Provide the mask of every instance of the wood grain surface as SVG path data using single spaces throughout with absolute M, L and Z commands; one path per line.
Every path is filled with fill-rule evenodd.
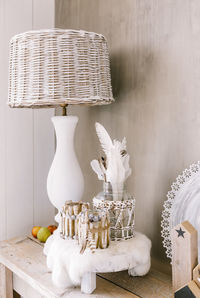
M 0 297 L 3 298 L 13 298 L 13 289 L 12 284 L 13 286 L 12 277 L 12 272 L 7 268 L 4 265 L 0 264 Z
M 115 284 L 128 290 L 134 293 L 140 297 L 147 298 L 168 298 L 173 297 L 171 278 L 169 275 L 165 274 L 153 269 L 151 269 L 149 273 L 146 276 L 142 277 L 132 277 L 128 275 L 127 271 L 124 271 L 115 273 L 111 273 L 101 274 L 105 279 L 111 281 Z
M 198 262 L 198 235 L 197 230 L 187 221 L 185 221 L 180 224 L 176 225 L 171 232 L 172 248 L 172 274 L 173 288 L 174 292 L 181 288 L 185 285 L 189 283 L 193 278 L 193 269 L 197 266 Z
M 16 238 L 9 241 L 0 242 L 0 263 L 8 268 L 14 273 L 13 283 L 14 289 L 18 292 L 25 298 L 37 298 L 46 297 L 53 298 L 60 297 L 75 298 L 79 297 L 88 298 L 93 296 L 97 298 L 108 298 L 112 297 L 125 298 L 137 297 L 138 296 L 100 277 L 97 278 L 97 288 L 92 296 L 80 293 L 80 288 L 70 288 L 66 290 L 62 290 L 55 287 L 52 283 L 51 278 L 51 274 L 46 265 L 46 258 L 43 253 L 43 247 L 36 242 L 26 237 L 19 238 Z

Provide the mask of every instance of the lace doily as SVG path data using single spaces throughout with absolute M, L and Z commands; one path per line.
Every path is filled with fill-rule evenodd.
M 106 200 L 102 201 L 96 198 L 93 198 L 93 206 L 98 209 L 103 209 L 107 210 L 114 209 L 124 209 L 128 208 L 131 209 L 135 207 L 135 199 L 130 200 L 118 201 L 114 201 Z
M 166 254 L 168 258 L 172 259 L 172 254 L 171 241 L 170 232 L 172 228 L 172 210 L 174 201 L 177 194 L 183 185 L 197 173 L 200 171 L 200 160 L 196 163 L 191 165 L 189 169 L 185 169 L 182 174 L 178 176 L 175 182 L 171 185 L 171 189 L 167 194 L 167 199 L 164 203 L 163 207 L 164 207 L 162 214 L 161 228 L 162 228 L 161 232 L 161 236 L 164 238 L 163 242 L 163 246 L 166 250 Z

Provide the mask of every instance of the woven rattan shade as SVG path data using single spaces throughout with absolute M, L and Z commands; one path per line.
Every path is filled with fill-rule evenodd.
M 88 104 L 92 105 L 109 103 L 113 101 L 110 72 L 108 47 L 104 36 L 100 34 L 82 31 L 55 29 L 50 30 L 30 31 L 14 36 L 10 42 L 10 58 L 9 81 L 9 96 L 8 103 L 10 107 L 29 107 L 33 108 L 48 107 L 53 107 L 62 104 Z

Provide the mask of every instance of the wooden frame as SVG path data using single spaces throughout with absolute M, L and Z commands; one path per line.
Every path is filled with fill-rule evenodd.
M 12 272 L 6 267 L 2 264 L 0 264 L 0 297 L 3 298 L 13 298 L 13 289 L 12 276 Z

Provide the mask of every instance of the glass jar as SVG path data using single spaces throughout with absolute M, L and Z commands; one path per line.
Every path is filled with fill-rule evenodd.
M 103 186 L 103 191 L 99 193 L 96 197 L 93 198 L 93 206 L 95 210 L 101 210 L 108 211 L 110 216 L 110 240 L 120 240 L 124 239 L 124 240 L 132 238 L 134 236 L 135 206 L 135 200 L 132 195 L 126 192 L 123 185 L 115 185 L 111 186 L 111 184 L 105 182 Z

